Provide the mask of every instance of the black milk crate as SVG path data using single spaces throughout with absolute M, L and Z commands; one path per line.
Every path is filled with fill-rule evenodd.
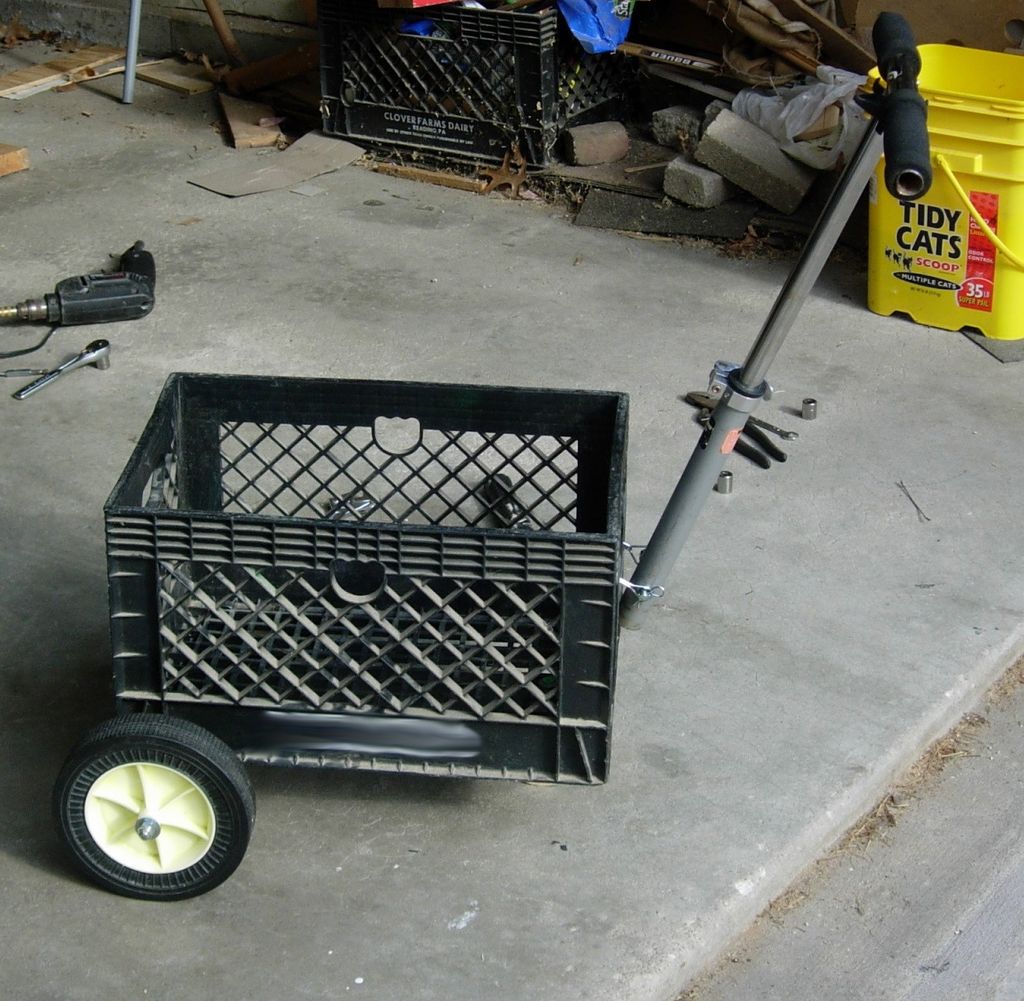
M 587 55 L 562 22 L 554 6 L 538 12 L 469 9 L 448 5 L 401 11 L 379 9 L 373 0 L 319 0 L 323 132 L 392 147 L 410 147 L 474 159 L 499 161 L 515 142 L 529 165 L 550 164 L 558 137 L 567 125 L 581 124 L 614 114 L 623 92 L 624 60 L 610 55 Z M 403 24 L 426 19 L 437 25 L 436 34 L 426 37 L 403 32 Z
M 621 394 L 364 381 L 174 374 L 168 379 L 149 422 L 105 508 L 115 692 L 122 711 L 150 709 L 191 719 L 213 731 L 250 761 L 595 784 L 607 776 L 618 623 L 624 493 L 627 398 Z

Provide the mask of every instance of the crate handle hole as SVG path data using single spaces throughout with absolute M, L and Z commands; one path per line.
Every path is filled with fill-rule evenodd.
M 373 435 L 375 444 L 386 453 L 396 456 L 409 454 L 420 445 L 422 438 L 422 429 L 419 421 L 415 418 L 395 418 L 379 417 L 374 420 Z
M 349 603 L 367 603 L 373 601 L 383 592 L 386 581 L 386 568 L 378 561 L 337 560 L 332 563 L 330 571 L 331 586 L 336 595 Z

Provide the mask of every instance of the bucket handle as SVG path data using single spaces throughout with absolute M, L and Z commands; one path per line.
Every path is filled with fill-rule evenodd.
M 1020 270 L 1024 270 L 1024 260 L 1011 251 L 1007 245 L 1002 241 L 973 204 L 944 157 L 941 153 L 935 153 L 935 161 L 944 173 L 971 216 L 987 238 L 1010 262 Z

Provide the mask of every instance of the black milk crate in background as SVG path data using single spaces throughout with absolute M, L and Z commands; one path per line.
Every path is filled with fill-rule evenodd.
M 471 9 L 447 5 L 400 11 L 380 9 L 373 0 L 320 0 L 318 8 L 321 54 L 321 89 L 324 132 L 392 147 L 410 147 L 474 159 L 499 161 L 515 142 L 529 165 L 545 165 L 555 159 L 555 144 L 565 127 L 614 115 L 623 92 L 624 60 L 611 54 L 587 55 L 562 21 L 555 6 L 536 12 Z M 437 26 L 433 36 L 424 37 L 403 32 L 403 24 L 427 19 Z
M 176 374 L 169 377 L 148 424 L 105 509 L 116 696 L 123 711 L 150 709 L 192 719 L 222 737 L 248 761 L 590 783 L 606 779 L 617 643 L 625 473 L 627 398 L 621 394 L 364 381 Z

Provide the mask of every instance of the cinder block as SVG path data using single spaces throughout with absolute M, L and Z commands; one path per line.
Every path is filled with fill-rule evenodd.
M 615 162 L 625 157 L 629 150 L 630 140 L 625 128 L 620 122 L 601 122 L 568 128 L 563 135 L 563 148 L 570 164 L 590 165 Z
M 799 206 L 816 176 L 816 171 L 790 158 L 781 152 L 774 138 L 756 126 L 728 110 L 722 110 L 707 129 L 697 148 L 694 158 L 780 212 L 791 213 Z
M 652 130 L 656 141 L 660 144 L 692 155 L 699 140 L 703 119 L 703 113 L 686 105 L 677 105 L 654 112 L 652 116 Z
M 665 193 L 674 199 L 688 205 L 698 208 L 712 208 L 721 204 L 737 192 L 735 187 L 717 173 L 695 163 L 685 155 L 680 155 L 670 162 L 666 168 L 663 185 Z
M 712 99 L 705 108 L 701 132 L 702 135 L 722 110 L 731 110 L 731 105 L 726 101 L 719 99 Z

